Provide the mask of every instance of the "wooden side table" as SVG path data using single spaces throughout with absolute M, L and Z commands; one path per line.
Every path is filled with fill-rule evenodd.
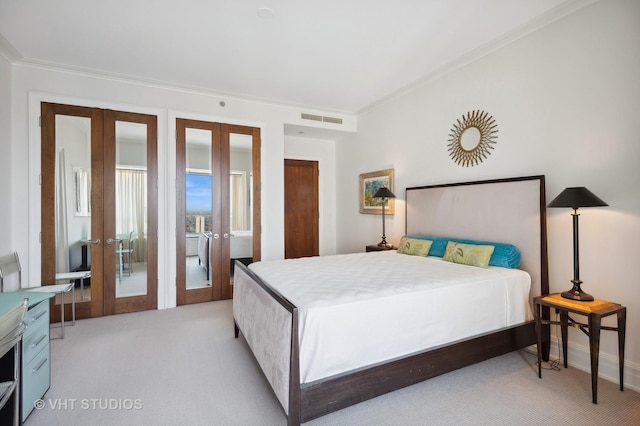
M 560 324 L 561 328 L 564 367 L 567 368 L 568 326 L 578 328 L 589 337 L 592 384 L 592 402 L 597 405 L 597 390 L 600 331 L 605 330 L 618 331 L 620 391 L 623 391 L 624 350 L 625 344 L 626 320 L 626 308 L 619 304 L 597 299 L 591 302 L 577 301 L 565 298 L 557 293 L 533 298 L 537 342 L 538 368 L 538 375 L 541 379 L 541 332 L 542 324 Z M 541 310 L 543 306 L 556 309 L 560 314 L 560 322 L 541 318 Z M 612 314 L 617 314 L 618 327 L 601 326 L 601 319 Z M 581 323 L 572 319 L 569 315 L 570 313 L 582 315 L 587 317 L 587 324 Z
M 384 251 L 391 250 L 397 250 L 397 247 L 395 247 L 391 245 L 384 246 L 374 245 L 367 245 L 365 249 L 366 249 L 366 252 Z

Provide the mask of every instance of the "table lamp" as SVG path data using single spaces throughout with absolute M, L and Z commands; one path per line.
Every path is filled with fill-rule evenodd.
M 397 198 L 387 187 L 380 187 L 372 197 L 373 198 L 379 198 L 382 208 L 382 239 L 378 246 L 381 247 L 391 247 L 386 243 L 385 228 L 385 213 L 387 200 L 390 198 Z
M 581 301 L 593 301 L 594 297 L 582 291 L 581 286 L 582 282 L 579 278 L 579 250 L 578 227 L 578 219 L 579 215 L 576 210 L 581 207 L 586 207 L 609 206 L 590 191 L 584 187 L 570 187 L 565 189 L 552 201 L 547 205 L 552 208 L 563 207 L 569 207 L 574 209 L 573 218 L 573 243 L 574 271 L 573 286 L 570 290 L 561 293 L 562 297 L 569 299 Z

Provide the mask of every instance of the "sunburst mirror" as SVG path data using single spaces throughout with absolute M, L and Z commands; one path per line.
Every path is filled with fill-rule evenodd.
M 477 110 L 470 112 L 462 116 L 462 120 L 458 119 L 454 124 L 449 137 L 448 151 L 455 162 L 465 167 L 477 165 L 489 156 L 495 145 L 498 131 L 493 117 L 486 112 Z

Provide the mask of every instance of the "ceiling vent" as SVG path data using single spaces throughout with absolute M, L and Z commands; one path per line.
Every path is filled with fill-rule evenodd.
M 343 119 L 334 117 L 330 117 L 324 116 L 323 119 L 324 122 L 327 122 L 337 124 L 343 124 Z
M 323 121 L 323 117 L 319 115 L 310 114 L 306 113 L 302 113 L 301 116 L 302 119 L 317 121 Z
M 343 124 L 343 119 L 341 118 L 331 117 L 312 114 L 305 113 L 301 113 L 301 118 L 306 120 L 310 120 L 330 123 L 337 124 Z

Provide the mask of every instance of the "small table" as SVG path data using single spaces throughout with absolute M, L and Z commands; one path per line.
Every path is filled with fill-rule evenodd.
M 72 272 L 56 273 L 56 281 L 74 281 L 80 278 L 81 284 L 81 301 L 84 300 L 84 280 L 91 277 L 91 270 L 87 271 L 80 271 Z
M 597 299 L 589 302 L 575 300 L 564 298 L 558 293 L 536 297 L 533 299 L 537 342 L 538 370 L 538 375 L 541 379 L 541 324 L 559 324 L 561 328 L 564 367 L 567 368 L 568 364 L 567 350 L 568 346 L 568 325 L 579 329 L 589 337 L 592 386 L 592 402 L 597 405 L 597 390 L 600 329 L 618 331 L 620 391 L 623 391 L 624 354 L 626 325 L 626 308 L 619 304 Z M 560 322 L 541 319 L 541 310 L 543 306 L 556 309 L 560 314 Z M 601 326 L 601 319 L 612 314 L 617 314 L 618 327 Z M 570 317 L 569 313 L 587 316 L 587 324 L 577 322 Z
M 395 247 L 391 245 L 384 246 L 374 245 L 367 245 L 365 249 L 366 249 L 366 252 L 384 251 L 391 250 L 397 250 L 397 247 Z
M 48 285 L 39 287 L 25 288 L 20 291 L 31 292 L 52 293 L 61 295 L 61 339 L 64 339 L 64 328 L 65 324 L 64 315 L 64 294 L 70 291 L 72 292 L 72 325 L 75 325 L 75 296 L 74 292 L 75 284 L 73 283 L 68 283 L 64 284 Z

